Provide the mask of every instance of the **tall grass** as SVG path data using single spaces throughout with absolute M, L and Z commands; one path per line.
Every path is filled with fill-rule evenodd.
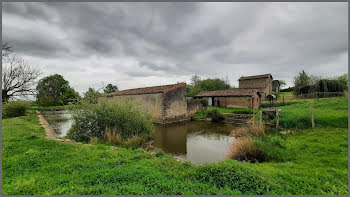
M 67 135 L 71 139 L 78 141 L 89 141 L 90 138 L 95 137 L 102 139 L 106 139 L 111 141 L 115 140 L 119 134 L 122 140 L 127 140 L 132 137 L 137 136 L 147 139 L 153 135 L 154 127 L 150 115 L 142 112 L 130 105 L 124 104 L 102 102 L 94 105 L 84 105 L 81 109 L 73 111 L 73 124 Z

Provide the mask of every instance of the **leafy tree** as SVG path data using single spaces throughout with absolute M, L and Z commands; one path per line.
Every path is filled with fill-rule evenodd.
M 40 105 L 44 106 L 61 105 L 65 105 L 69 103 L 69 102 L 73 102 L 79 100 L 80 98 L 79 93 L 75 92 L 75 90 L 69 86 L 69 82 L 64 79 L 63 76 L 59 75 L 60 74 L 56 74 L 44 78 L 40 80 L 36 88 L 37 92 L 38 92 L 37 97 L 37 103 Z
M 348 82 L 349 84 L 348 78 L 348 74 L 346 73 L 336 78 L 336 80 L 340 83 L 345 85 L 346 87 L 347 90 L 349 85 Z
M 294 94 L 296 95 L 303 94 L 307 94 L 309 91 L 312 80 L 312 79 L 303 69 L 296 77 L 295 75 L 294 82 Z
M 188 89 L 187 96 L 194 96 L 203 91 L 210 91 L 221 90 L 232 89 L 232 88 L 228 83 L 226 79 L 226 81 L 218 78 L 201 80 L 198 76 L 196 76 L 196 75 L 192 77 L 192 81 L 191 84 Z
M 98 99 L 101 94 L 101 93 L 96 90 L 92 88 L 89 88 L 87 92 L 84 93 L 84 97 L 83 100 L 88 103 L 93 104 L 94 104 L 98 103 Z
M 279 80 L 280 85 L 280 89 L 281 88 L 286 86 L 286 81 L 284 80 Z
M 110 93 L 118 91 L 118 87 L 114 85 L 110 84 L 108 84 L 104 89 L 104 93 Z

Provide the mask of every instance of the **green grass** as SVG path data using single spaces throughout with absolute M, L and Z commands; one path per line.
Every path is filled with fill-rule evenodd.
M 344 98 L 324 98 L 324 99 L 313 100 L 314 114 L 314 119 L 316 127 L 329 127 L 348 128 L 348 99 Z M 280 126 L 283 128 L 300 129 L 311 128 L 312 124 L 311 125 L 310 101 L 304 101 L 291 105 L 278 107 L 282 109 L 282 114 L 280 120 Z
M 159 154 L 153 155 L 149 152 L 139 149 L 134 150 L 122 148 L 114 151 L 109 150 L 110 146 L 103 144 L 92 145 L 64 143 L 44 138 L 44 131 L 39 124 L 38 119 L 33 110 L 29 111 L 27 116 L 2 120 L 3 129 L 2 182 L 3 195 L 26 194 L 54 194 L 58 195 L 63 194 L 69 195 L 78 194 L 82 195 L 149 194 L 187 194 L 191 195 L 196 194 L 279 194 L 310 195 L 314 194 L 329 195 L 348 195 L 348 135 L 347 126 L 342 121 L 347 111 L 347 99 L 320 99 L 314 103 L 315 110 L 324 115 L 317 117 L 322 124 L 313 129 L 294 130 L 292 134 L 283 135 L 274 133 L 269 134 L 266 141 L 273 145 L 280 144 L 284 152 L 273 153 L 282 157 L 286 156 L 283 161 L 274 161 L 263 163 L 251 163 L 228 160 L 217 163 L 194 166 L 186 162 L 182 163 L 165 154 Z M 302 106 L 306 104 L 301 103 L 288 106 L 284 106 L 283 113 L 292 114 L 294 118 L 308 114 L 309 109 Z M 329 115 L 330 111 L 337 114 Z M 265 145 L 265 149 L 272 148 Z
M 208 118 L 208 111 L 215 110 L 215 109 L 222 113 L 226 113 L 243 114 L 252 114 L 259 110 L 247 109 L 238 109 L 228 108 L 218 107 L 210 106 L 206 109 L 198 112 L 193 115 L 192 116 L 192 117 L 201 118 Z

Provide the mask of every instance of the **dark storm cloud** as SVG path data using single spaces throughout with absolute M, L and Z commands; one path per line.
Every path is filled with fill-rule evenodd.
M 18 53 L 43 63 L 45 67 L 58 72 L 65 72 L 66 69 L 51 65 L 59 65 L 62 60 L 66 66 L 80 67 L 81 73 L 96 72 L 102 74 L 92 84 L 98 84 L 102 80 L 118 80 L 127 87 L 136 87 L 150 82 L 142 81 L 150 77 L 157 77 L 160 83 L 167 79 L 170 83 L 184 78 L 189 79 L 193 73 L 208 77 L 229 77 L 234 84 L 238 77 L 243 75 L 271 73 L 277 78 L 283 79 L 290 83 L 297 71 L 304 69 L 320 74 L 324 73 L 330 65 L 335 65 L 338 74 L 346 71 L 347 59 L 344 55 L 348 52 L 347 37 L 347 3 L 186 3 L 50 3 L 3 3 L 3 41 L 10 42 Z M 86 87 L 79 83 L 89 83 L 72 74 L 70 77 L 75 80 L 79 87 Z M 135 77 L 129 84 L 128 77 Z

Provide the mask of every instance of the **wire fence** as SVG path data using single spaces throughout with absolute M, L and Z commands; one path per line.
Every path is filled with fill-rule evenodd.
M 297 99 L 315 99 L 320 98 L 337 97 L 344 96 L 344 92 L 315 92 L 313 93 L 297 95 L 292 95 Z

